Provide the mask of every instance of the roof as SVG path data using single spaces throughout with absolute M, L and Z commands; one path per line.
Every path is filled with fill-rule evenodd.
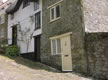
M 16 0 L 8 9 L 7 7 L 6 13 L 8 14 L 12 14 L 16 12 L 19 8 L 20 7 L 22 2 L 24 1 L 22 0 Z M 34 0 L 30 0 L 30 2 L 36 1 Z
M 18 10 L 23 0 L 17 0 L 9 6 L 6 11 L 7 14 L 12 14 Z

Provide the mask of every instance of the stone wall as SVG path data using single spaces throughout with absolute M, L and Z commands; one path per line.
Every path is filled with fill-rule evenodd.
M 108 78 L 108 33 L 86 33 L 86 40 L 85 38 L 86 42 L 86 51 L 88 56 L 89 62 L 88 61 L 89 67 L 89 75 L 93 76 L 94 77 L 99 78 L 103 80 L 107 80 Z
M 51 55 L 51 47 L 49 38 L 57 35 L 63 34 L 68 32 L 72 32 L 72 40 L 71 38 L 72 44 L 72 63 L 73 71 L 80 72 L 86 72 L 86 64 L 85 60 L 84 43 L 84 27 L 82 23 L 83 23 L 82 14 L 81 5 L 81 1 L 79 0 L 63 0 L 63 2 L 61 2 L 61 18 L 53 22 L 50 22 L 50 9 L 49 11 L 48 6 L 50 6 L 55 3 L 59 1 L 57 0 L 43 0 L 43 15 L 42 32 L 43 30 L 41 37 L 41 58 L 42 62 L 43 62 L 54 67 L 61 69 L 62 65 L 61 64 L 61 55 Z

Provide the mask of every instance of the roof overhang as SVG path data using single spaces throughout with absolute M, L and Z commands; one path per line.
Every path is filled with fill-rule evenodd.
M 7 14 L 12 14 L 18 10 L 23 0 L 17 0 L 9 6 L 6 11 Z
M 20 7 L 21 3 L 25 0 L 17 0 L 12 4 L 11 5 L 8 9 L 7 7 L 6 13 L 8 14 L 12 14 L 17 11 Z M 30 2 L 34 2 L 36 0 L 29 0 Z

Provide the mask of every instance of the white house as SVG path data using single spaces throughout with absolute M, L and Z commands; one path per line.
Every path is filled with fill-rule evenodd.
M 9 45 L 13 45 L 18 44 L 20 48 L 21 52 L 21 54 L 29 53 L 33 53 L 34 51 L 34 37 L 42 34 L 42 16 L 41 18 L 42 12 L 42 0 L 37 0 L 34 2 L 30 2 L 30 0 L 16 0 L 7 10 L 8 16 L 9 14 L 8 19 L 8 43 Z

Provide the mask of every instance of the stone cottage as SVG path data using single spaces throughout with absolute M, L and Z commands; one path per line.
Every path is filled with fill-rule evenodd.
M 9 37 L 8 44 L 11 45 L 19 45 L 21 53 L 21 55 L 27 58 L 31 59 L 35 61 L 40 61 L 44 63 L 57 68 L 63 71 L 73 71 L 83 73 L 85 73 L 91 76 L 103 79 L 107 79 L 108 77 L 108 67 L 107 63 L 108 59 L 107 54 L 107 39 L 108 35 L 107 26 L 107 0 L 56 0 L 16 0 L 6 11 L 8 15 L 8 39 Z

